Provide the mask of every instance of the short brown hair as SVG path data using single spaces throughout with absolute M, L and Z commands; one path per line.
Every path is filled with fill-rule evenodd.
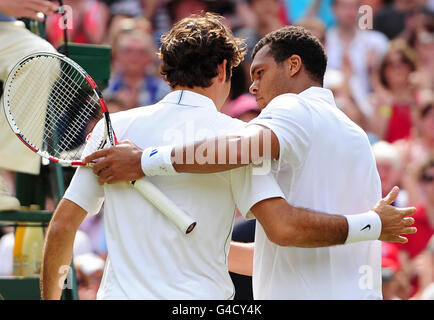
M 160 48 L 159 55 L 162 63 L 160 69 L 160 73 L 168 82 L 172 88 L 178 85 L 190 87 L 191 88 L 196 86 L 206 88 L 212 84 L 211 80 L 217 75 L 217 66 L 227 59 L 227 64 L 226 73 L 228 82 L 231 78 L 232 68 L 240 64 L 246 52 L 246 46 L 243 40 L 234 36 L 228 27 L 225 26 L 222 22 L 223 17 L 210 13 L 197 15 L 195 14 L 181 20 L 175 24 L 168 34 L 164 34 L 161 39 L 162 44 Z

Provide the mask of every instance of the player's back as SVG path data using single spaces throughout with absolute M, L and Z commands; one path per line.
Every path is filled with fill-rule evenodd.
M 287 141 L 293 154 L 283 152 L 277 179 L 289 203 L 297 207 L 303 207 L 326 213 L 351 214 L 365 212 L 371 209 L 381 196 L 381 186 L 375 163 L 366 134 L 335 106 L 333 97 L 330 91 L 318 88 L 312 88 L 299 95 L 287 95 L 274 101 L 269 105 L 284 105 L 278 112 L 285 112 L 284 103 L 297 106 L 291 111 L 297 113 L 290 122 L 291 126 L 301 127 L 291 134 L 297 136 L 294 140 L 289 137 Z M 263 261 L 255 260 L 256 273 L 260 276 L 255 281 L 255 291 L 259 294 L 254 298 L 287 299 L 370 299 L 381 298 L 380 246 L 378 241 L 373 241 L 321 248 L 303 248 L 281 247 L 275 245 L 265 239 L 261 226 L 257 226 L 256 244 L 262 254 Z M 274 261 L 272 270 L 268 270 L 267 261 Z M 274 117 L 272 109 L 269 114 Z
M 232 282 L 227 271 L 227 258 L 234 219 L 236 201 L 233 191 L 234 170 L 227 172 L 201 175 L 185 174 L 169 177 L 146 177 L 183 210 L 197 221 L 197 225 L 193 232 L 187 235 L 183 234 L 161 213 L 124 182 L 105 186 L 105 224 L 108 236 L 107 241 L 112 272 L 107 272 L 107 277 L 124 291 L 126 298 L 155 299 L 228 299 L 233 297 L 234 291 Z M 112 115 L 113 126 L 119 140 L 128 139 L 142 149 L 152 146 L 180 144 L 237 130 L 245 124 L 240 121 L 229 117 L 217 111 L 210 98 L 187 91 L 173 91 L 157 104 Z M 116 209 L 120 206 L 125 206 L 120 213 Z M 106 298 L 118 298 L 110 296 L 109 289 Z

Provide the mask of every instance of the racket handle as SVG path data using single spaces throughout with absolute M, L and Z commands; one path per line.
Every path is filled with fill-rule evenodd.
M 193 230 L 196 225 L 196 221 L 195 221 L 183 211 L 171 200 L 156 187 L 150 182 L 145 178 L 144 178 L 131 182 L 135 189 L 145 198 L 150 202 L 170 220 L 185 234 L 189 233 Z

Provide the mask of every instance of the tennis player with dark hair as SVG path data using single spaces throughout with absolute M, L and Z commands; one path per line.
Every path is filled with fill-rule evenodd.
M 406 238 L 400 235 L 417 232 L 409 226 L 415 221 L 407 216 L 414 212 L 414 208 L 392 209 L 389 205 L 396 197 L 399 189 L 395 188 L 381 201 L 380 179 L 366 134 L 336 107 L 332 93 L 322 86 L 327 59 L 323 48 L 317 39 L 302 27 L 286 27 L 269 34 L 259 41 L 254 50 L 251 68 L 252 84 L 250 90 L 255 95 L 262 113 L 237 134 L 222 136 L 183 145 L 145 148 L 143 152 L 132 143 L 125 143 L 121 149 L 117 147 L 96 152 L 84 161 L 100 160 L 93 168 L 101 184 L 136 179 L 143 176 L 173 175 L 172 179 L 187 177 L 178 172 L 209 173 L 233 169 L 251 163 L 273 159 L 272 170 L 287 200 L 277 197 L 256 203 L 250 210 L 258 221 L 254 245 L 233 244 L 229 255 L 231 271 L 251 274 L 254 248 L 253 285 L 255 299 L 381 299 L 381 251 L 379 239 L 384 241 L 407 242 Z M 207 162 L 199 161 L 197 154 L 213 157 Z M 234 147 L 237 151 L 235 161 L 229 156 Z M 195 159 L 187 159 L 192 149 Z M 259 149 L 256 156 L 251 150 Z M 394 211 L 383 212 L 387 208 Z

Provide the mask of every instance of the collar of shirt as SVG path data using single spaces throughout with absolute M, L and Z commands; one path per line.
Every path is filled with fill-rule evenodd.
M 170 103 L 187 106 L 202 107 L 209 108 L 218 111 L 212 99 L 200 94 L 187 90 L 175 90 L 166 95 L 160 102 L 166 103 Z
M 301 92 L 302 93 L 298 94 L 304 98 L 316 97 L 324 100 L 329 103 L 335 106 L 335 102 L 333 94 L 331 90 L 325 88 L 313 86 Z

